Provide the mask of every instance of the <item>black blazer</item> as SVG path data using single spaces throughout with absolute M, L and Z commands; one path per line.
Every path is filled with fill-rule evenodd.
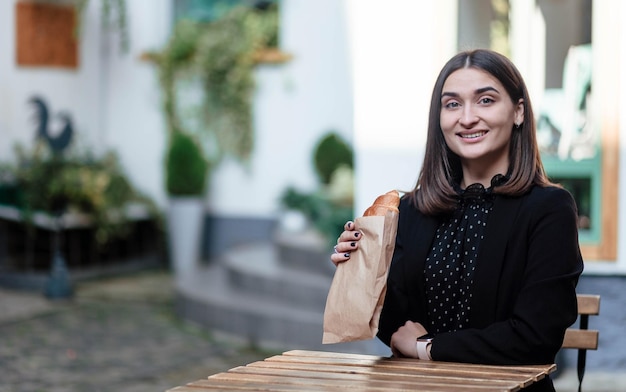
M 469 328 L 453 332 L 439 334 L 433 340 L 431 354 L 434 360 L 490 364 L 542 364 L 553 363 L 557 352 L 561 347 L 565 331 L 577 318 L 576 285 L 583 268 L 583 261 L 579 250 L 577 226 L 577 209 L 572 196 L 563 188 L 534 186 L 530 192 L 520 197 L 496 196 L 476 264 L 472 293 Z M 379 324 L 378 337 L 388 345 L 392 334 L 408 320 L 420 322 L 428 327 L 424 285 L 424 264 L 440 221 L 439 218 L 422 215 L 405 196 L 401 201 L 395 251 L 389 273 L 386 297 Z

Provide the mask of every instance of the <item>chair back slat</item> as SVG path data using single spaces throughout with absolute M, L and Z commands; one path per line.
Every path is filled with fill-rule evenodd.
M 598 346 L 599 331 L 595 330 L 589 330 L 567 329 L 564 340 L 561 348 L 575 349 L 579 349 L 596 350 Z
M 579 383 L 578 392 L 582 392 L 582 383 L 584 376 L 586 364 L 586 350 L 598 350 L 599 331 L 595 330 L 588 330 L 588 324 L 589 316 L 599 314 L 600 306 L 600 295 L 577 294 L 578 313 L 580 321 L 579 328 L 571 327 L 566 330 L 562 347 L 566 349 L 578 349 L 578 359 L 577 370 Z
M 580 294 L 577 295 L 578 307 L 578 314 L 583 315 L 598 315 L 600 307 L 600 295 L 594 295 Z

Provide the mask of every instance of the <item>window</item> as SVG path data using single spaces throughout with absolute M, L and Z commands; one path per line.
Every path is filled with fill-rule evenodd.
M 259 9 L 264 9 L 273 4 L 277 4 L 279 0 L 174 0 L 174 16 L 175 20 L 184 19 L 190 19 L 208 22 L 217 19 L 234 7 L 240 5 L 246 5 L 255 7 Z

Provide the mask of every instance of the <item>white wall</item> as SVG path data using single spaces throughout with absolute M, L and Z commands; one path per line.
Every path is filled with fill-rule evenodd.
M 166 201 L 164 186 L 164 168 L 163 161 L 167 133 L 162 112 L 162 98 L 155 65 L 140 59 L 142 54 L 149 51 L 161 49 L 167 41 L 171 31 L 173 18 L 171 0 L 133 0 L 126 2 L 129 19 L 130 48 L 127 54 L 120 53 L 118 36 L 110 34 L 101 46 L 103 69 L 100 75 L 100 93 L 103 97 L 103 102 L 100 108 L 103 114 L 101 139 L 103 143 L 118 151 L 124 166 L 133 183 L 140 189 L 153 197 L 159 204 L 164 205 Z
M 40 95 L 47 100 L 52 114 L 62 111 L 68 111 L 74 119 L 75 128 L 80 134 L 78 141 L 89 145 L 99 130 L 101 119 L 100 107 L 102 102 L 98 89 L 98 82 L 102 67 L 100 60 L 99 47 L 100 34 L 97 26 L 87 25 L 84 30 L 79 51 L 79 65 L 77 69 L 31 67 L 17 67 L 15 56 L 15 4 L 17 0 L 0 2 L 0 159 L 7 160 L 13 156 L 13 145 L 17 142 L 24 144 L 30 143 L 35 135 L 34 109 L 27 102 L 34 94 Z M 89 9 L 90 15 L 93 10 Z
M 144 51 L 160 47 L 167 38 L 169 31 L 170 12 L 168 0 L 135 0 L 127 2 L 131 43 L 130 51 L 124 55 L 119 49 L 118 36 L 101 28 L 100 1 L 92 1 L 87 9 L 80 38 L 78 69 L 69 69 L 46 67 L 17 67 L 14 54 L 15 48 L 14 1 L 0 1 L 0 160 L 11 160 L 15 141 L 29 146 L 35 135 L 32 108 L 26 102 L 34 94 L 42 95 L 48 102 L 53 113 L 63 110 L 71 114 L 75 127 L 75 143 L 96 152 L 112 149 L 117 151 L 128 174 L 139 189 L 162 201 L 161 165 L 164 134 L 160 108 L 160 98 L 153 67 L 138 58 Z
M 282 65 L 265 65 L 258 67 L 256 76 L 258 85 L 254 110 L 255 146 L 250 167 L 246 169 L 233 162 L 225 162 L 214 175 L 208 205 L 213 213 L 228 216 L 241 215 L 263 217 L 271 217 L 278 207 L 278 198 L 287 186 L 293 185 L 303 190 L 315 189 L 317 181 L 313 168 L 312 158 L 314 146 L 326 131 L 335 130 L 348 140 L 352 142 L 352 103 L 343 2 L 335 0 L 281 0 L 281 49 L 294 56 L 292 60 Z
M 626 191 L 626 129 L 626 112 L 622 109 L 626 97 L 623 92 L 626 85 L 624 66 L 626 58 L 626 30 L 623 26 L 623 21 L 626 17 L 626 4 L 619 0 L 607 0 L 600 2 L 594 3 L 593 25 L 595 26 L 592 39 L 594 62 L 603 64 L 601 70 L 594 69 L 593 79 L 601 81 L 594 86 L 594 93 L 601 98 L 593 101 L 593 108 L 596 118 L 600 118 L 603 126 L 609 128 L 618 127 L 616 138 L 606 142 L 619 144 L 619 162 L 613 162 L 619 165 L 618 180 L 617 211 L 609 211 L 618 216 L 617 229 L 617 260 L 595 261 L 586 264 L 586 272 L 594 274 L 626 274 L 626 234 L 623 230 L 626 226 L 626 207 L 624 195 Z
M 626 209 L 623 201 L 626 194 L 626 110 L 619 110 L 619 120 L 620 128 L 619 132 L 620 138 L 619 143 L 620 147 L 619 176 L 619 185 L 618 192 L 620 203 L 618 214 L 618 265 L 620 270 L 626 274 L 626 241 L 624 241 L 626 234 L 624 230 L 626 227 Z M 621 27 L 618 38 L 622 44 L 617 47 L 617 55 L 619 59 L 619 64 L 623 65 L 626 64 L 626 29 Z M 623 91 L 626 91 L 626 77 L 622 74 L 619 78 L 619 98 L 618 107 L 624 107 L 621 103 L 626 101 Z M 626 20 L 626 4 L 620 1 L 616 8 L 617 18 L 620 20 Z
M 312 147 L 326 130 L 335 129 L 353 142 L 356 150 L 356 214 L 361 213 L 377 195 L 391 189 L 410 189 L 414 185 L 423 154 L 429 99 L 436 74 L 445 61 L 456 51 L 456 1 L 420 2 L 409 0 L 388 0 L 384 6 L 374 0 L 282 0 L 282 48 L 295 57 L 284 65 L 258 67 L 258 88 L 254 111 L 256 145 L 251 164 L 247 170 L 229 161 L 216 171 L 207 205 L 210 211 L 220 216 L 272 217 L 278 205 L 276 199 L 288 184 L 312 189 L 316 182 L 311 161 Z M 41 94 L 49 100 L 53 111 L 68 110 L 73 115 L 81 144 L 97 149 L 115 148 L 134 183 L 164 205 L 166 201 L 162 181 L 165 132 L 161 110 L 161 98 L 154 67 L 138 58 L 144 51 L 161 48 L 170 33 L 171 0 L 135 0 L 127 2 L 131 37 L 130 53 L 124 55 L 119 53 L 117 37 L 103 34 L 100 28 L 99 1 L 92 1 L 80 44 L 80 67 L 75 70 L 52 68 L 18 68 L 15 64 L 14 6 L 17 0 L 0 1 L 0 160 L 10 159 L 13 142 L 29 143 L 34 137 L 33 111 L 26 102 L 33 93 Z M 513 25 L 513 58 L 534 92 L 543 84 L 543 75 L 539 70 L 541 50 L 537 51 L 536 14 L 521 1 L 513 1 L 513 10 L 536 22 L 521 25 L 518 18 Z M 626 271 L 626 245 L 619 239 L 617 270 Z M 620 194 L 626 191 L 626 154 L 620 155 Z M 614 54 L 623 60 L 626 55 L 626 37 L 622 28 L 614 42 L 622 42 Z M 620 1 L 612 1 L 611 11 L 615 18 L 626 19 L 626 6 Z M 615 272 L 616 263 L 594 264 L 596 271 Z M 626 208 L 620 205 L 618 230 L 626 226 Z M 617 91 L 626 91 L 626 79 L 616 74 Z M 620 110 L 620 124 L 626 124 L 626 114 Z M 626 137 L 620 137 L 621 150 L 626 149 Z M 617 94 L 619 108 L 624 94 Z
M 313 146 L 325 132 L 333 128 L 350 141 L 352 136 L 352 113 L 343 16 L 340 2 L 333 0 L 283 0 L 281 4 L 281 48 L 294 56 L 292 61 L 282 65 L 263 65 L 258 67 L 256 74 L 257 88 L 254 106 L 255 147 L 249 165 L 245 167 L 231 160 L 224 161 L 212 174 L 206 208 L 213 214 L 224 217 L 247 217 L 272 218 L 278 208 L 278 198 L 287 186 L 294 185 L 303 189 L 314 189 L 316 182 L 311 159 Z M 153 67 L 137 59 L 144 50 L 157 49 L 166 41 L 170 31 L 171 11 L 168 0 L 161 0 L 153 4 L 150 0 L 136 1 L 128 2 L 131 24 L 132 47 L 130 56 L 119 57 L 113 47 L 108 49 L 108 70 L 103 88 L 107 89 L 105 139 L 120 152 L 133 180 L 163 204 L 167 203 L 163 187 L 163 161 L 165 132 L 161 110 L 161 97 Z
M 358 216 L 372 203 L 375 197 L 392 189 L 410 190 L 414 187 L 422 161 L 425 143 L 431 92 L 438 72 L 443 65 L 456 51 L 456 1 L 420 2 L 409 0 L 388 0 L 383 7 L 379 1 L 363 0 L 347 0 L 346 6 L 349 19 L 355 119 L 356 177 L 355 211 Z
M 100 151 L 111 148 L 117 151 L 126 170 L 134 184 L 164 206 L 167 201 L 163 185 L 163 159 L 166 135 L 161 108 L 161 96 L 154 66 L 140 59 L 142 52 L 161 49 L 171 32 L 172 12 L 170 0 L 139 0 L 127 1 L 131 49 L 126 54 L 120 53 L 118 35 L 100 31 L 100 1 L 91 1 L 80 46 L 80 67 L 75 70 L 47 68 L 28 69 L 16 67 L 14 56 L 14 4 L 18 1 L 0 1 L 0 144 L 0 159 L 9 159 L 13 141 L 30 142 L 34 135 L 34 125 L 30 121 L 31 108 L 25 103 L 32 93 L 40 93 L 49 100 L 53 111 L 68 110 L 74 117 L 79 139 L 83 139 L 83 144 Z M 314 145 L 326 131 L 336 130 L 350 142 L 352 138 L 352 105 L 343 3 L 335 0 L 283 0 L 281 4 L 282 20 L 281 40 L 283 49 L 295 57 L 285 65 L 263 65 L 257 69 L 258 88 L 254 108 L 255 148 L 250 166 L 246 168 L 228 160 L 214 173 L 206 206 L 212 213 L 223 216 L 272 217 L 278 208 L 277 199 L 287 186 L 294 185 L 305 190 L 315 188 L 316 180 L 311 159 Z

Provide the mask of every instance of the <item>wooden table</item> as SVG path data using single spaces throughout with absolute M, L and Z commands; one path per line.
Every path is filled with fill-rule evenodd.
M 379 356 L 316 351 L 294 350 L 244 366 L 236 367 L 226 372 L 216 374 L 204 379 L 171 389 L 166 392 L 197 392 L 223 390 L 298 391 L 336 391 L 344 389 L 350 390 L 387 391 L 516 391 L 528 386 L 556 370 L 556 365 L 520 366 L 493 366 L 379 357 Z

